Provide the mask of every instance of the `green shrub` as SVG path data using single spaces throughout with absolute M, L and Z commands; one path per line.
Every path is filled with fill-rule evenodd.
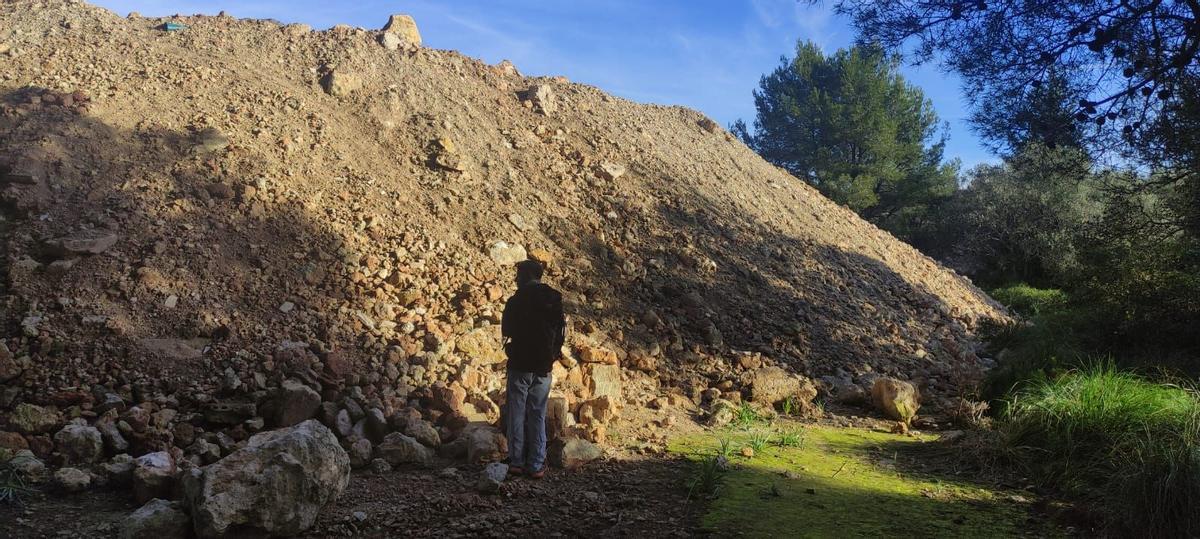
M 992 297 L 1014 311 L 1024 316 L 1032 316 L 1057 310 L 1067 306 L 1068 297 L 1066 293 L 1058 289 L 1046 289 L 1036 288 L 1023 283 L 995 289 L 991 293 Z
M 1200 532 L 1200 471 L 1200 400 L 1193 391 L 1172 385 L 1155 384 L 1133 374 L 1118 371 L 1110 365 L 1096 365 L 1051 379 L 1030 383 L 1011 399 L 1000 425 L 1007 449 L 1027 468 L 1030 475 L 1100 507 L 1113 526 L 1124 526 L 1140 535 L 1191 537 Z

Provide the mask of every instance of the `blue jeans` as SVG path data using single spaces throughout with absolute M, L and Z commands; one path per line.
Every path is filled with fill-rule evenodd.
M 547 439 L 545 421 L 548 398 L 552 383 L 551 374 L 541 375 L 508 369 L 506 398 L 507 420 L 508 460 L 510 465 L 524 467 L 532 471 L 541 470 L 545 464 Z

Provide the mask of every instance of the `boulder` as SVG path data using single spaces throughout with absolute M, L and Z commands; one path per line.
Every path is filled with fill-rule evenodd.
M 427 421 L 422 420 L 410 421 L 406 424 L 404 431 L 405 434 L 415 439 L 423 445 L 435 448 L 439 446 L 441 441 L 437 429 Z
M 129 515 L 121 522 L 118 535 L 118 539 L 157 539 L 184 538 L 189 536 L 191 524 L 190 518 L 183 510 L 180 503 L 161 499 L 154 499 L 149 501 Z
M 623 176 L 626 170 L 624 166 L 619 164 L 606 161 L 603 161 L 598 164 L 596 171 L 598 176 L 609 181 L 614 181 Z
M 454 383 L 449 385 L 439 382 L 431 388 L 433 408 L 448 413 L 461 413 L 464 405 L 467 393 L 465 389 L 458 383 Z M 460 342 L 468 336 L 464 335 L 455 343 L 459 350 L 463 350 L 463 344 Z
M 575 422 L 574 416 L 570 413 L 568 403 L 566 398 L 561 396 L 550 396 L 547 403 L 546 424 L 547 438 L 552 441 L 561 438 L 566 437 Z
M 548 116 L 557 113 L 557 105 L 552 87 L 548 84 L 540 83 L 530 87 L 522 93 L 521 97 L 529 103 L 535 111 Z
M 501 266 L 514 265 L 527 259 L 527 253 L 524 247 L 518 244 L 512 244 L 502 241 L 498 241 L 491 244 L 488 249 L 488 253 L 494 262 Z
M 602 457 L 602 451 L 598 445 L 586 440 L 572 437 L 555 441 L 548 448 L 548 460 L 551 465 L 560 468 L 575 468 Z
M 618 401 L 621 397 L 621 382 L 620 369 L 617 365 L 603 364 L 587 364 L 585 367 L 587 385 L 593 398 L 597 397 L 608 396 Z
M 806 378 L 789 372 L 781 367 L 775 366 L 768 366 L 749 371 L 743 375 L 743 385 L 749 386 L 749 400 L 755 403 L 771 406 L 790 398 L 794 399 L 792 403 L 798 407 L 797 411 L 806 411 L 817 394 L 814 384 Z
M 22 368 L 4 343 L 0 341 L 0 383 L 9 382 L 22 374 Z
M 92 463 L 101 459 L 104 454 L 104 443 L 101 432 L 97 429 L 91 426 L 76 424 L 68 424 L 53 436 L 58 450 L 64 457 L 68 463 L 76 464 L 81 463 Z
M 201 538 L 250 535 L 289 536 L 298 534 L 313 525 L 321 509 L 336 498 L 348 485 L 350 477 L 349 457 L 330 430 L 315 420 L 307 420 L 295 426 L 256 434 L 249 439 L 245 446 L 219 461 L 184 476 L 184 496 L 197 536 Z
M 102 418 L 95 423 L 95 428 L 100 432 L 106 448 L 112 453 L 122 453 L 128 451 L 129 447 L 129 443 L 121 433 L 115 421 L 110 418 Z
M 397 432 L 386 436 L 381 444 L 377 445 L 376 452 L 377 456 L 386 460 L 389 464 L 394 465 L 413 463 L 425 466 L 432 464 L 434 456 L 434 452 L 414 438 Z
M 269 424 L 275 427 L 289 427 L 314 417 L 321 405 L 321 398 L 319 393 L 306 385 L 296 380 L 286 380 L 273 392 L 273 396 L 263 413 Z
M 0 449 L 8 449 L 15 453 L 17 451 L 29 448 L 28 442 L 25 439 L 20 433 L 12 432 L 0 431 Z
M 90 486 L 92 477 L 86 472 L 75 468 L 65 467 L 56 471 L 53 475 L 53 483 L 56 488 L 66 492 L 80 492 L 85 490 Z
M 133 473 L 136 465 L 134 458 L 127 454 L 117 454 L 110 461 L 100 465 L 99 470 L 108 485 L 116 487 L 127 488 L 132 485 Z
M 422 41 L 419 31 L 414 19 L 411 16 L 403 14 L 395 14 L 390 16 L 388 21 L 382 30 L 385 34 L 392 34 L 402 41 L 415 46 L 421 45 Z
M 372 458 L 373 452 L 373 445 L 369 439 L 363 438 L 356 438 L 350 445 L 348 453 L 352 468 L 360 468 L 369 464 Z
M 30 480 L 36 480 L 40 479 L 45 470 L 45 465 L 41 460 L 36 457 L 32 451 L 26 449 L 24 450 L 18 450 L 14 456 L 8 460 L 7 465 L 23 478 Z
M 79 255 L 94 255 L 103 253 L 116 244 L 120 236 L 114 232 L 95 229 L 88 229 L 47 242 L 52 251 L 60 256 Z
M 20 403 L 13 410 L 9 416 L 9 423 L 16 431 L 26 434 L 39 434 L 52 431 L 62 423 L 61 417 L 56 410 L 27 403 Z
M 507 476 L 508 470 L 508 465 L 503 463 L 495 462 L 489 464 L 481 471 L 475 488 L 482 493 L 493 493 L 498 492 Z
M 483 366 L 498 364 L 507 360 L 503 348 L 499 343 L 498 329 L 494 326 L 490 328 L 479 328 L 468 332 L 456 338 L 455 343 L 455 348 L 459 355 L 475 364 Z M 512 256 L 523 257 L 523 249 Z
M 886 377 L 876 378 L 872 387 L 872 401 L 875 407 L 889 418 L 909 424 L 915 417 L 920 405 L 920 397 L 918 389 L 908 382 Z
M 330 95 L 336 97 L 343 97 L 348 95 L 361 89 L 364 85 L 362 77 L 355 72 L 339 70 L 334 70 L 325 75 L 320 82 L 324 90 Z
M 467 458 L 470 463 L 488 462 L 501 460 L 503 453 L 501 434 L 493 427 L 486 425 L 472 425 L 462 431 L 467 441 Z
M 170 498 L 177 470 L 175 460 L 168 451 L 159 451 L 140 456 L 134 460 L 133 481 L 133 492 L 135 500 L 139 503 L 144 503 L 155 498 Z

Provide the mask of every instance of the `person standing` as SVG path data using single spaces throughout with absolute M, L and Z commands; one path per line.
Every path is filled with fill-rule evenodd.
M 539 479 L 544 476 L 547 443 L 545 422 L 548 397 L 552 384 L 551 367 L 561 356 L 561 348 L 564 342 L 566 324 L 561 293 L 540 280 L 545 269 L 539 261 L 527 260 L 516 264 L 516 278 L 517 290 L 506 302 L 501 323 L 506 355 L 508 359 L 506 394 L 508 460 L 510 473 L 517 474 L 527 473 L 532 478 Z

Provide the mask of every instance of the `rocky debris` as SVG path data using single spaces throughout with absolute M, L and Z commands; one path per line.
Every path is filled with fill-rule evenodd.
M 87 489 L 91 484 L 92 480 L 91 475 L 84 471 L 75 468 L 65 467 L 55 471 L 53 475 L 53 483 L 56 488 L 66 492 L 81 492 Z
M 808 410 L 817 394 L 815 386 L 805 377 L 793 374 L 779 366 L 767 366 L 747 372 L 744 376 L 745 385 L 749 387 L 749 401 L 756 403 L 771 406 L 789 399 L 799 412 Z
M 362 89 L 364 85 L 362 76 L 354 72 L 335 69 L 326 74 L 320 81 L 321 85 L 325 92 L 334 97 L 345 97 Z
M 39 434 L 52 431 L 62 423 L 61 417 L 56 410 L 23 402 L 18 404 L 9 416 L 9 425 L 19 432 L 26 434 Z
M 488 254 L 495 263 L 502 266 L 514 265 L 527 259 L 528 255 L 524 247 L 518 244 L 512 244 L 502 241 L 498 241 L 491 244 L 488 249 Z
M 0 341 L 0 383 L 4 383 L 14 379 L 21 375 L 23 370 L 20 365 L 4 343 Z
M 414 438 L 397 432 L 386 435 L 383 441 L 376 447 L 376 455 L 392 465 L 410 464 L 416 464 L 424 466 L 432 464 L 434 456 L 433 450 L 422 444 Z
M 184 538 L 189 536 L 191 531 L 191 521 L 179 502 L 153 498 L 122 520 L 118 535 L 118 539 L 155 539 Z
M 457 172 L 462 172 L 466 170 L 465 160 L 459 152 L 457 145 L 448 137 L 443 136 L 434 140 L 432 144 L 432 152 L 431 161 L 434 166 L 447 170 Z
M 98 429 L 87 425 L 73 424 L 68 424 L 54 435 L 54 440 L 59 452 L 63 455 L 68 463 L 77 464 L 93 463 L 101 459 L 104 454 L 104 443 L 101 433 Z
M 0 6 L 0 25 L 15 44 L 0 81 L 0 204 L 5 210 L 5 309 L 1 309 L 0 422 L 39 458 L 60 464 L 52 435 L 69 419 L 83 419 L 101 433 L 106 452 L 140 455 L 169 451 L 182 470 L 234 452 L 261 428 L 309 418 L 313 391 L 325 401 L 316 412 L 360 465 L 394 430 L 428 450 L 429 429 L 405 430 L 413 415 L 436 430 L 440 456 L 484 462 L 501 459 L 506 441 L 495 429 L 503 393 L 503 349 L 497 325 L 512 284 L 511 264 L 529 257 L 548 262 L 547 280 L 562 290 L 571 316 L 571 334 L 586 338 L 556 363 L 551 432 L 556 439 L 604 440 L 606 431 L 655 431 L 704 405 L 713 421 L 756 392 L 752 372 L 777 365 L 813 378 L 832 374 L 868 388 L 873 375 L 924 381 L 933 408 L 988 362 L 974 354 L 973 332 L 983 320 L 1006 318 L 993 302 L 965 281 L 755 156 L 692 110 L 637 104 L 561 78 L 525 78 L 510 63 L 492 67 L 448 51 L 420 49 L 412 19 L 396 18 L 379 34 L 342 26 L 328 31 L 227 17 L 171 18 L 194 29 L 173 39 L 148 38 L 148 19 L 123 19 L 78 2 L 51 2 L 34 11 Z M 296 418 L 281 419 L 276 397 L 293 382 L 305 386 Z M 57 25 L 61 21 L 88 21 L 87 40 Z M 238 85 L 213 84 L 232 65 L 240 66 Z
M 625 174 L 626 168 L 620 164 L 604 161 L 598 164 L 596 171 L 598 176 L 608 181 L 615 181 Z
M 558 110 L 554 92 L 551 86 L 545 83 L 539 83 L 530 87 L 521 94 L 521 97 L 529 107 L 542 114 L 547 116 L 555 114 Z
M 249 438 L 245 446 L 219 461 L 184 476 L 185 502 L 193 519 L 196 535 L 202 538 L 254 533 L 281 536 L 295 535 L 311 527 L 321 509 L 339 495 L 348 485 L 350 477 L 349 456 L 338 444 L 332 432 L 315 420 L 308 420 L 295 426 L 257 434 Z
M 507 464 L 497 462 L 493 462 L 484 467 L 480 474 L 476 484 L 476 490 L 482 493 L 486 494 L 498 492 L 507 476 L 509 468 Z
M 296 380 L 286 380 L 275 391 L 269 405 L 264 407 L 263 414 L 272 427 L 286 427 L 291 426 L 314 417 L 321 405 L 321 395 L 306 385 Z
M 119 235 L 114 232 L 95 229 L 88 229 L 47 242 L 47 246 L 61 255 L 95 255 L 103 253 L 113 247 L 119 241 Z
M 391 464 L 386 460 L 382 458 L 376 458 L 371 460 L 370 467 L 373 473 L 380 474 L 384 474 L 390 472 L 392 468 Z
M 133 465 L 132 482 L 134 498 L 138 503 L 144 503 L 155 498 L 170 498 L 174 486 L 177 469 L 175 460 L 169 452 L 165 451 L 152 452 L 136 458 Z
M 394 35 L 400 41 L 415 46 L 421 46 L 422 40 L 416 22 L 411 16 L 403 14 L 395 14 L 390 16 L 388 21 L 382 29 L 382 33 Z
M 920 406 L 920 394 L 916 387 L 908 382 L 886 377 L 876 378 L 871 392 L 873 405 L 888 417 L 901 422 L 909 423 L 915 418 Z
M 548 460 L 551 465 L 560 468 L 576 468 L 602 457 L 602 451 L 600 447 L 586 440 L 578 438 L 569 438 L 555 441 L 548 448 Z
M 8 460 L 7 465 L 22 477 L 28 480 L 36 480 L 40 479 L 46 468 L 44 463 L 33 454 L 32 450 L 24 449 L 16 452 L 14 456 Z

